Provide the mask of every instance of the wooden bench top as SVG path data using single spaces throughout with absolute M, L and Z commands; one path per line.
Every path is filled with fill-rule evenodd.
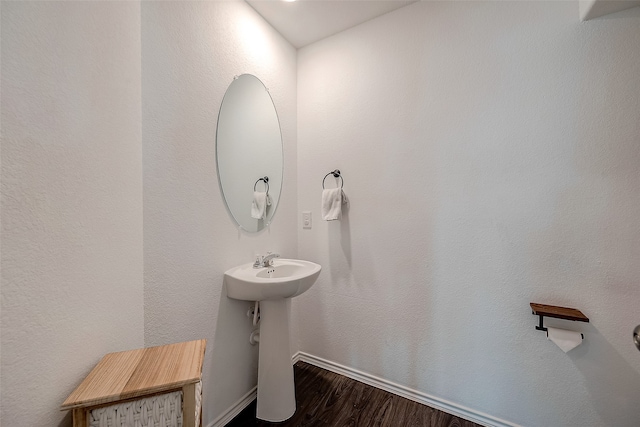
M 205 339 L 198 340 L 161 346 L 107 354 L 102 359 L 83 381 L 69 396 L 62 405 L 60 409 L 65 410 L 100 405 L 141 396 L 177 390 L 188 384 L 200 382 L 206 343 Z

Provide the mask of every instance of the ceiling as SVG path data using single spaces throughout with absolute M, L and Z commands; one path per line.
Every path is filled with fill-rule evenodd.
M 416 0 L 351 0 L 347 1 L 327 0 L 299 0 L 292 2 L 280 0 L 244 0 L 252 7 L 284 37 L 295 47 L 299 48 L 394 10 L 415 2 Z
M 389 12 L 420 0 L 299 0 L 295 1 L 273 0 L 244 0 L 254 9 L 286 39 L 295 47 L 299 48 L 352 27 Z M 640 6 L 640 0 L 580 0 L 580 19 L 585 20 L 593 19 L 630 8 Z
M 583 21 L 594 19 L 610 14 L 619 12 L 631 8 L 640 6 L 640 0 L 580 0 L 580 16 Z

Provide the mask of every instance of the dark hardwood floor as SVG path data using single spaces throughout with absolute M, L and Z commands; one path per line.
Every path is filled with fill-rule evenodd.
M 292 418 L 281 423 L 270 423 L 255 418 L 256 406 L 255 401 L 230 422 L 226 427 L 275 426 L 283 427 L 298 426 L 311 426 L 324 427 L 335 426 L 344 427 L 395 426 L 410 427 L 414 426 L 443 427 L 480 427 L 479 425 L 418 403 L 314 366 L 303 362 L 297 362 L 294 368 L 297 408 Z

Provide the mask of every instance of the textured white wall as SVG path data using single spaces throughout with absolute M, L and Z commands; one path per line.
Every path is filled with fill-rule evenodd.
M 640 322 L 637 308 L 640 297 L 640 114 L 640 10 L 581 24 L 576 2 L 419 2 L 299 50 L 298 59 L 298 207 L 314 212 L 314 229 L 299 232 L 299 255 L 324 265 L 317 285 L 294 301 L 299 349 L 491 415 L 527 426 L 637 426 L 640 415 L 640 356 L 630 341 L 633 327 Z M 532 301 L 578 307 L 592 319 L 590 324 L 548 321 L 552 325 L 584 331 L 587 339 L 580 348 L 565 354 L 536 331 L 528 303 Z M 327 171 L 341 169 L 352 208 L 340 223 L 319 221 L 320 181 Z
M 252 327 L 245 314 L 251 304 L 226 298 L 222 285 L 224 271 L 236 265 L 253 261 L 253 254 L 274 250 L 287 257 L 297 256 L 296 219 L 296 51 L 244 2 L 142 2 L 142 110 L 144 189 L 145 342 L 147 346 L 198 338 L 208 339 L 204 371 L 204 425 L 210 423 L 257 383 L 257 347 L 251 347 L 248 340 Z M 235 75 L 245 73 L 256 74 L 270 90 L 280 119 L 284 144 L 284 182 L 279 208 L 270 229 L 257 234 L 240 233 L 224 207 L 217 180 L 215 161 L 215 141 L 217 117 L 224 93 Z
M 142 200 L 140 42 L 140 4 L 121 2 L 2 2 L 1 36 L 2 220 L 1 406 L 2 426 L 47 426 L 70 425 L 70 416 L 59 410 L 60 404 L 105 353 L 143 346 Z

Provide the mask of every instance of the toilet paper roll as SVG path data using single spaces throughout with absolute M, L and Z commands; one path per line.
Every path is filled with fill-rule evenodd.
M 582 333 L 558 328 L 547 327 L 547 335 L 548 339 L 554 343 L 566 353 L 571 350 L 578 346 L 582 343 Z

